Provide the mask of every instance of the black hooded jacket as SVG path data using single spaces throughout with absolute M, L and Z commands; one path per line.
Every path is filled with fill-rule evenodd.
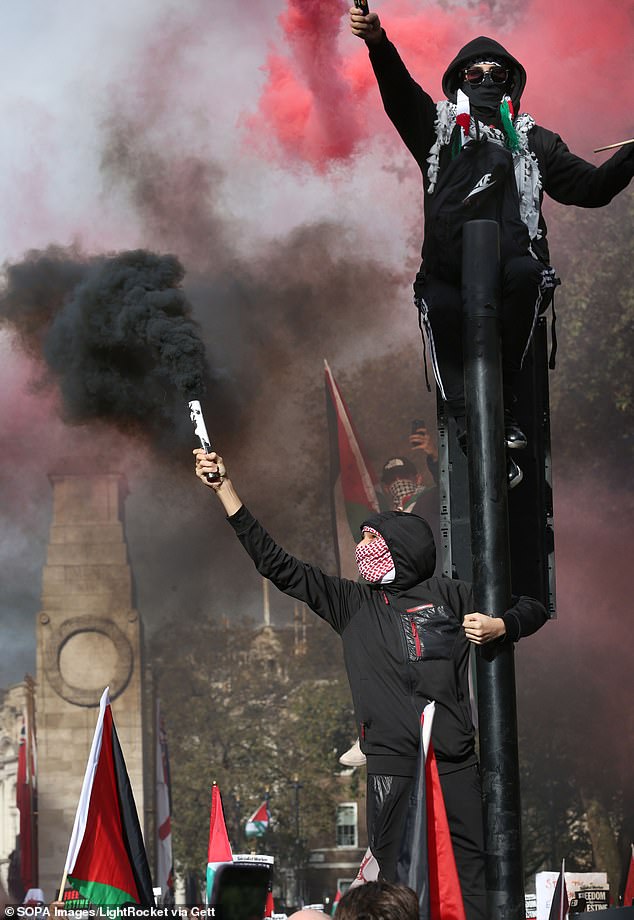
M 532 242 L 533 251 L 542 262 L 549 264 L 546 223 L 540 211 L 544 192 L 562 204 L 584 207 L 598 207 L 606 205 L 627 186 L 634 175 L 634 146 L 623 147 L 604 163 L 597 167 L 570 152 L 560 136 L 536 124 L 528 133 L 528 147 L 538 160 L 541 178 L 539 225 L 540 237 Z M 375 73 L 386 112 L 421 169 L 425 194 L 424 210 L 426 217 L 429 181 L 427 174 L 427 158 L 436 139 L 434 127 L 437 115 L 435 102 L 410 75 L 394 46 L 383 32 L 381 42 L 368 47 L 371 63 Z M 520 112 L 521 97 L 526 81 L 526 73 L 522 65 L 501 44 L 490 38 L 481 36 L 472 40 L 460 50 L 445 72 L 441 83 L 449 101 L 455 102 L 461 71 L 474 60 L 492 59 L 508 65 L 511 72 L 509 92 L 516 113 Z M 439 175 L 451 160 L 450 145 L 444 145 L 440 152 Z
M 384 537 L 395 564 L 395 580 L 389 585 L 370 585 L 327 575 L 320 570 L 293 557 L 278 546 L 244 506 L 228 519 L 259 572 L 285 593 L 304 602 L 340 634 L 362 749 L 367 756 L 368 773 L 414 775 L 418 748 L 420 715 L 428 700 L 437 702 L 432 735 L 440 773 L 449 772 L 475 763 L 474 734 L 470 710 L 468 680 L 469 644 L 461 624 L 464 616 L 474 610 L 470 584 L 432 575 L 435 565 L 435 548 L 431 528 L 419 515 L 393 511 L 377 513 L 365 522 Z M 523 596 L 503 615 L 508 639 L 515 641 L 538 630 L 547 619 L 543 606 L 535 600 Z

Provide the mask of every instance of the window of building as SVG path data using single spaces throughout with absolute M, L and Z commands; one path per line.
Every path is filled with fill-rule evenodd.
M 346 802 L 337 805 L 336 830 L 336 847 L 358 847 L 357 802 Z

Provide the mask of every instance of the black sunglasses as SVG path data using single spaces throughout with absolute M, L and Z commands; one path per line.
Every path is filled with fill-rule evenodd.
M 508 69 L 498 66 L 494 67 L 487 71 L 478 66 L 473 66 L 464 71 L 464 75 L 465 79 L 470 85 L 475 86 L 482 84 L 487 73 L 494 84 L 501 85 L 507 82 L 508 78 Z

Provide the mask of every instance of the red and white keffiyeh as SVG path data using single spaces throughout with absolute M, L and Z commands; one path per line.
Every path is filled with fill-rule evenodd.
M 377 531 L 370 527 L 364 526 L 362 532 L 369 532 L 375 535 L 375 539 L 367 543 L 358 543 L 355 550 L 355 558 L 360 573 L 364 579 L 370 583 L 388 583 L 394 580 L 395 574 L 394 562 L 388 547 L 384 539 Z

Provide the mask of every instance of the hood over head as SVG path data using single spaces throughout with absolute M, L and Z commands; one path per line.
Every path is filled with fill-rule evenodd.
M 405 590 L 431 577 L 434 573 L 436 562 L 436 549 L 432 531 L 428 523 L 417 514 L 397 511 L 386 511 L 373 515 L 363 522 L 362 527 L 368 526 L 377 531 L 384 539 L 390 551 L 395 567 L 395 579 L 386 587 Z
M 499 43 L 493 39 L 485 36 L 479 36 L 462 47 L 444 73 L 442 81 L 442 87 L 448 99 L 455 104 L 457 91 L 460 87 L 462 82 L 460 78 L 461 71 L 475 61 L 493 60 L 509 67 L 510 73 L 509 87 L 507 91 L 512 101 L 515 113 L 519 112 L 521 98 L 526 82 L 526 72 L 522 64 Z

